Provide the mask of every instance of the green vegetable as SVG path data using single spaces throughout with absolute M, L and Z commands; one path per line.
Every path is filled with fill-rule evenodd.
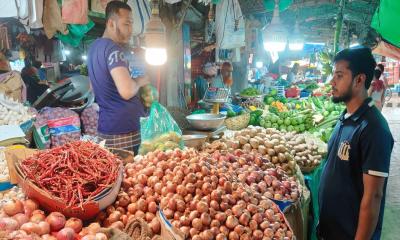
M 231 117 L 235 117 L 236 115 L 236 113 L 232 110 L 228 110 L 227 112 L 227 116 L 228 118 Z

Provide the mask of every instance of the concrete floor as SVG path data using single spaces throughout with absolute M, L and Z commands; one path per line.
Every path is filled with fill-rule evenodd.
M 392 107 L 384 107 L 382 112 L 386 118 L 389 123 L 392 134 L 395 141 L 391 159 L 390 172 L 387 188 L 386 195 L 386 201 L 384 217 L 383 228 L 382 240 L 396 240 L 400 239 L 400 229 L 399 225 L 400 209 L 400 107 L 398 107 L 398 103 L 400 103 L 400 98 L 396 97 L 391 100 L 392 104 Z

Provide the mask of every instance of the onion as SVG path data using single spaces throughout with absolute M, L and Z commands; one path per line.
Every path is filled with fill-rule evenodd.
M 196 228 L 191 228 L 189 232 L 191 237 L 193 238 L 195 236 L 199 233 L 199 230 L 195 229 Z
M 120 230 L 123 230 L 124 226 L 122 222 L 120 221 L 119 221 L 112 223 L 110 226 L 110 228 L 116 228 Z
M 0 218 L 0 230 L 9 231 L 13 231 L 17 229 L 18 229 L 19 225 L 18 226 L 18 221 L 12 218 L 6 217 L 4 218 Z
M 249 213 L 247 212 L 245 212 L 240 216 L 239 221 L 241 225 L 247 226 L 249 222 L 251 217 Z
M 219 212 L 221 213 L 217 213 L 215 217 L 215 219 L 219 221 L 221 223 L 225 222 L 225 221 L 227 217 L 227 215 L 223 212 Z
M 57 236 L 57 240 L 74 240 L 74 236 L 75 234 L 74 229 L 67 227 L 62 229 L 57 233 L 56 238 Z
M 197 218 L 196 218 L 192 220 L 192 226 L 199 231 L 201 231 L 203 226 L 201 219 Z
M 156 234 L 160 233 L 161 227 L 159 220 L 157 218 L 153 218 L 149 225 L 149 226 L 153 232 L 155 234 Z
M 257 230 L 258 226 L 257 222 L 254 220 L 250 220 L 249 225 L 249 226 L 252 231 Z
M 17 221 L 19 226 L 22 226 L 23 224 L 28 222 L 29 220 L 29 219 L 26 215 L 22 213 L 19 213 L 13 216 L 13 218 Z
M 42 213 L 38 212 L 34 212 L 36 213 L 32 214 L 31 219 L 30 217 L 29 221 L 34 223 L 38 223 L 45 220 L 46 218 L 46 216 Z
M 66 227 L 72 228 L 75 232 L 75 233 L 79 233 L 81 231 L 82 227 L 82 225 L 83 225 L 81 220 L 77 218 L 71 217 L 73 218 L 68 219 L 65 224 L 65 228 Z
M 20 229 L 25 231 L 26 233 L 30 234 L 34 233 L 39 234 L 41 233 L 41 230 L 38 224 L 30 222 L 23 224 L 20 228 Z
M 157 212 L 157 205 L 154 201 L 150 201 L 152 202 L 149 202 L 148 207 L 148 211 L 154 214 Z
M 206 203 L 202 201 L 201 201 L 197 203 L 197 207 L 196 208 L 199 213 L 209 212 L 208 211 L 208 207 L 207 203 Z
M 226 222 L 226 226 L 230 229 L 234 229 L 238 224 L 239 223 L 237 218 L 234 216 L 228 216 Z
M 132 214 L 135 214 L 137 210 L 137 204 L 135 203 L 130 203 L 127 208 L 128 212 Z
M 233 213 L 236 217 L 240 217 L 241 216 L 243 212 L 243 208 L 241 206 L 237 205 L 236 205 L 234 207 L 233 205 L 232 211 Z
M 205 226 L 209 226 L 211 222 L 211 218 L 209 214 L 205 212 L 206 213 L 202 213 L 200 218 L 202 222 L 203 225 Z
M 213 240 L 214 236 L 213 232 L 210 230 L 207 230 L 203 231 L 200 235 L 202 240 Z
M 41 236 L 42 240 L 57 240 L 57 238 L 49 234 L 45 234 Z M 87 240 L 89 239 L 85 239 L 83 238 L 80 240 Z
M 253 231 L 253 236 L 255 240 L 260 240 L 262 239 L 264 235 L 262 231 L 258 230 L 254 230 L 256 231 Z
M 23 203 L 19 200 L 10 200 L 4 204 L 3 207 L 4 212 L 9 216 L 13 216 L 19 213 L 24 213 L 24 207 Z
M 102 233 L 96 233 L 95 238 L 95 240 L 108 240 L 108 238 L 106 234 Z
M 52 212 L 48 217 L 47 215 L 46 222 L 48 222 L 49 223 L 51 231 L 54 232 L 58 231 L 64 227 L 66 222 L 65 216 L 62 214 L 58 212 Z
M 239 234 L 233 231 L 229 233 L 229 240 L 239 240 L 240 239 Z
M 45 222 L 46 221 L 42 221 L 38 223 L 39 229 L 40 227 L 40 231 L 39 235 L 43 235 L 51 233 L 50 232 L 50 227 L 49 223 Z
M 216 240 L 227 240 L 226 234 L 225 236 L 223 233 L 220 233 L 216 236 Z
M 99 223 L 91 223 L 87 228 L 89 233 L 94 235 L 99 231 L 101 227 Z

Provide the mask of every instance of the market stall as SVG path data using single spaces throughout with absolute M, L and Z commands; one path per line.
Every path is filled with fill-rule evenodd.
M 327 143 L 344 108 L 343 104 L 334 104 L 330 99 L 331 86 L 326 81 L 331 76 L 334 51 L 319 42 L 327 33 L 321 32 L 315 36 L 310 33 L 306 44 L 305 27 L 315 28 L 313 16 L 335 10 L 337 4 L 316 5 L 314 11 L 301 1 L 253 1 L 251 5 L 246 0 L 192 1 L 151 1 L 153 12 L 148 1 L 126 1 L 134 10 L 134 43 L 137 48 L 144 39 L 162 49 L 147 46 L 146 61 L 154 63 L 150 70 L 135 61 L 131 74 L 137 77 L 148 71 L 153 83 L 140 88 L 137 95 L 146 112 L 140 120 L 140 148 L 137 156 L 131 151 L 105 146 L 105 140 L 100 138 L 98 132 L 99 107 L 89 82 L 86 55 L 89 42 L 102 35 L 105 24 L 105 1 L 88 1 L 69 0 L 62 3 L 46 0 L 44 9 L 36 8 L 35 15 L 43 14 L 43 23 L 35 16 L 33 23 L 22 25 L 34 34 L 23 33 L 16 38 L 8 32 L 11 28 L 0 24 L 0 47 L 21 55 L 19 62 L 13 58 L 14 69 L 20 62 L 33 62 L 35 57 L 44 57 L 44 67 L 46 90 L 33 102 L 26 102 L 26 89 L 15 71 L 1 76 L 0 111 L 0 239 L 49 240 L 141 240 L 174 239 L 213 240 L 316 239 L 316 227 L 319 217 L 318 193 L 321 174 L 326 163 Z M 28 15 L 31 7 L 28 3 L 18 10 L 12 3 L 9 17 L 20 16 L 21 11 Z M 192 100 L 191 85 L 204 87 L 204 97 Z M 39 44 L 45 35 L 58 38 L 52 44 L 52 51 Z M 191 81 L 190 69 L 205 76 L 198 81 Z M 286 28 L 288 21 L 295 27 L 291 35 Z M 163 39 L 162 43 L 149 39 L 150 35 Z M 70 63 L 78 60 L 82 65 L 76 67 Z M 63 67 L 73 71 L 59 71 L 60 62 Z M 148 22 L 160 28 L 145 27 Z M 14 37 L 17 48 L 9 44 Z

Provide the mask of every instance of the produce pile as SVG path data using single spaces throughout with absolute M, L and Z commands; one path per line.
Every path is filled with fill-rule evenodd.
M 264 104 L 263 102 L 255 98 L 249 98 L 240 104 L 241 107 L 254 111 L 253 110 L 259 109 L 263 109 L 265 105 Z
M 270 162 L 277 167 L 281 167 L 284 171 L 290 175 L 295 174 L 296 163 L 292 154 L 290 146 L 287 143 L 284 133 L 272 128 L 267 129 L 260 127 L 249 126 L 248 128 L 235 132 L 233 136 L 225 136 L 221 139 L 217 140 L 210 144 L 206 144 L 206 147 L 205 151 L 213 153 L 216 150 L 226 150 L 233 151 L 236 149 L 242 149 L 247 153 L 260 154 Z
M 30 110 L 30 108 L 18 102 L 17 102 L 10 98 L 8 98 L 1 94 L 0 99 L 0 125 L 19 125 L 33 118 L 35 113 L 34 112 Z
M 291 153 L 294 157 L 294 159 L 299 166 L 302 172 L 310 172 L 320 165 L 321 162 L 324 158 L 327 152 L 327 145 L 319 139 L 315 138 L 313 135 L 305 134 L 296 134 L 292 132 L 290 133 L 286 133 L 284 136 L 287 142 L 291 149 Z
M 154 234 L 160 233 L 160 223 L 155 216 L 158 205 L 172 224 L 192 240 L 213 239 L 221 240 L 226 239 L 292 239 L 293 234 L 278 206 L 273 203 L 269 198 L 275 196 L 284 199 L 297 199 L 299 195 L 299 186 L 293 178 L 287 176 L 283 170 L 271 168 L 265 171 L 261 169 L 269 164 L 266 159 L 236 149 L 233 154 L 216 151 L 212 154 L 200 153 L 193 149 L 177 150 L 164 152 L 157 151 L 151 152 L 139 159 L 137 163 L 126 165 L 122 190 L 115 204 L 99 215 L 97 219 L 103 222 L 104 226 L 116 226 L 123 229 L 129 218 L 136 217 L 145 219 L 148 223 Z
M 32 156 L 21 161 L 19 166 L 25 176 L 35 184 L 53 196 L 59 199 L 69 206 L 81 206 L 92 199 L 112 184 L 116 182 L 121 164 L 121 161 L 113 154 L 98 145 L 91 142 L 76 141 L 48 150 L 37 152 Z
M 251 87 L 249 87 L 245 89 L 240 92 L 240 95 L 244 97 L 255 97 L 260 95 L 261 94 L 258 89 Z
M 0 207 L 1 209 L 3 205 L 9 201 L 14 199 L 23 200 L 25 199 L 25 195 L 20 187 L 16 186 L 7 191 L 1 192 L 0 193 Z
M 267 128 L 273 128 L 277 129 L 281 131 L 296 132 L 303 132 L 313 128 L 313 115 L 312 110 L 304 110 L 300 111 L 278 112 L 274 113 L 270 112 L 263 115 L 260 120 L 260 126 Z
M 76 218 L 65 219 L 67 218 L 59 212 L 52 212 L 47 215 L 41 210 L 38 207 L 38 203 L 30 199 L 22 201 L 13 199 L 6 202 L 0 210 L 0 239 L 9 239 L 15 240 L 19 239 L 30 240 L 73 240 L 77 239 L 86 240 L 108 240 L 107 236 L 103 233 L 100 232 L 100 225 L 97 223 L 91 223 L 87 228 L 82 228 L 83 224 L 81 220 Z
M 5 156 L 4 149 L 0 149 L 0 182 L 9 181 L 9 171 L 7 162 Z
M 177 133 L 178 132 L 171 131 L 169 132 L 156 137 L 154 138 L 155 139 L 142 141 L 139 152 L 141 153 L 139 154 L 146 154 L 147 152 L 156 151 L 154 150 L 166 151 L 164 150 L 179 148 L 182 141 L 182 136 Z

